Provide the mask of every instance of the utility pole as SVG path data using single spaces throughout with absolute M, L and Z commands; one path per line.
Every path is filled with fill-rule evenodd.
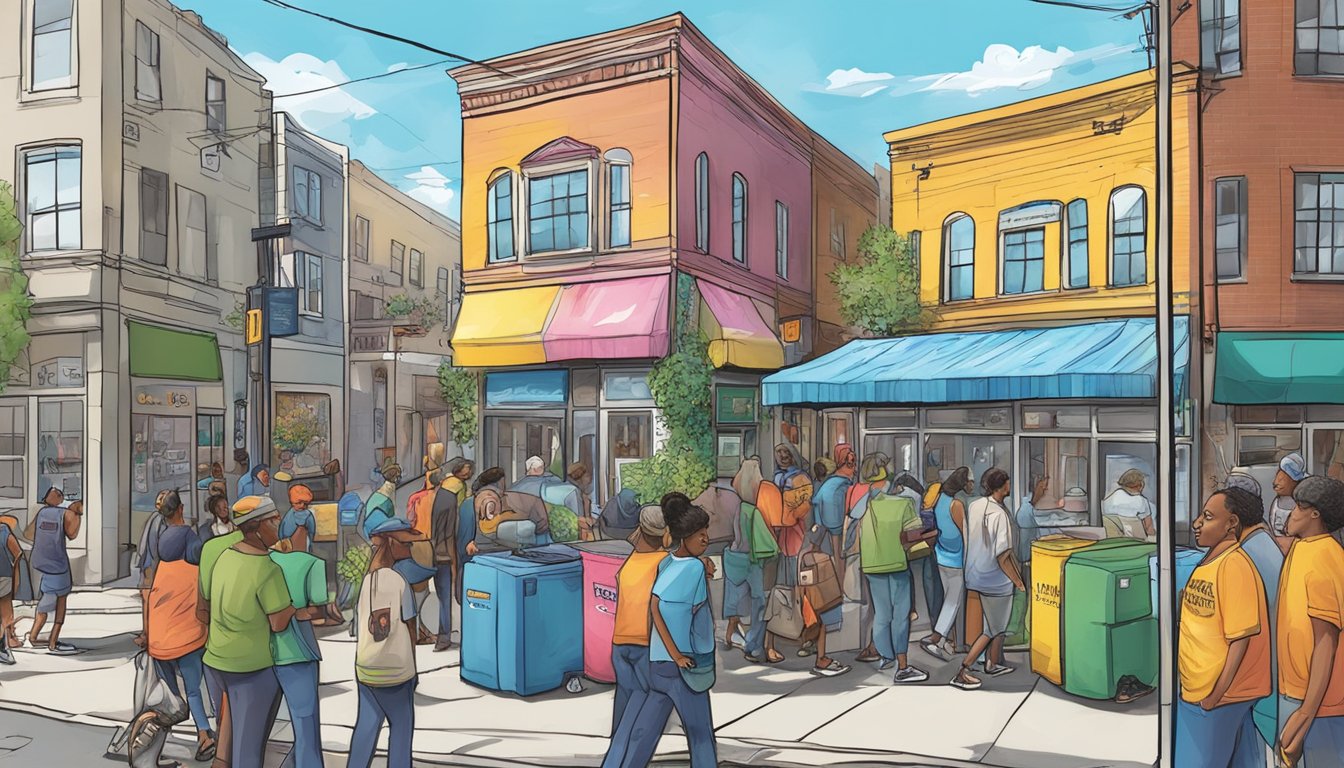
M 272 284 L 272 276 L 275 272 L 278 254 L 284 239 L 290 235 L 291 227 L 289 222 L 277 225 L 255 228 L 250 233 L 257 250 L 258 283 L 249 292 L 249 319 L 258 318 L 259 338 L 254 342 L 258 345 L 260 377 L 259 389 L 253 411 L 257 420 L 257 446 L 259 455 L 251 457 L 251 464 L 269 463 L 272 419 L 271 406 L 271 350 L 276 312 L 275 289 Z M 251 333 L 252 326 L 249 322 L 249 344 L 254 343 Z
M 1157 235 L 1155 261 L 1158 420 L 1157 469 L 1158 511 L 1158 572 L 1160 678 L 1159 765 L 1166 767 L 1175 765 L 1173 758 L 1174 696 L 1176 687 L 1174 658 L 1175 646 L 1176 593 L 1174 575 L 1175 527 L 1175 477 L 1174 382 L 1172 238 L 1173 211 L 1172 168 L 1172 100 L 1171 0 L 1156 0 L 1148 5 L 1153 15 L 1149 25 L 1156 40 L 1156 145 Z

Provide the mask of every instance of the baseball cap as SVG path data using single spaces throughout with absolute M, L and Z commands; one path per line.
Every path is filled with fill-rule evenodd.
M 414 528 L 405 518 L 393 517 L 374 527 L 370 532 L 372 536 L 383 535 L 388 535 L 403 541 L 414 541 L 423 539 L 424 535 Z
M 1279 469 L 1289 476 L 1293 481 L 1298 482 L 1302 481 L 1308 474 L 1304 458 L 1298 453 L 1294 452 L 1283 457 L 1279 464 Z
M 231 516 L 233 524 L 239 526 L 254 521 L 260 520 L 279 515 L 278 508 L 269 496 L 244 496 L 231 507 Z

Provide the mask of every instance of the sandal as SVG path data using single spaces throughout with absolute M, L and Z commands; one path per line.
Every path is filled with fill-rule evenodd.
M 785 657 L 782 654 L 775 650 L 769 650 L 764 661 L 769 664 L 778 664 L 784 661 Z
M 199 746 L 195 756 L 196 762 L 205 762 L 214 760 L 217 749 L 217 741 L 212 733 L 206 741 Z
M 851 671 L 851 668 L 838 662 L 837 660 L 830 659 L 828 664 L 821 666 L 814 666 L 811 670 L 812 674 L 823 677 L 834 677 L 839 676 Z
M 799 649 L 797 653 L 798 657 L 805 658 L 816 654 L 816 650 L 815 641 L 806 641 Z

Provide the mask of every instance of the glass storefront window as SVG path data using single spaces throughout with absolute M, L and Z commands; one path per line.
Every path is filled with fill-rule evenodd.
M 209 486 L 213 479 L 213 470 L 217 466 L 222 477 L 224 469 L 224 415 L 197 414 L 197 433 L 195 459 L 196 465 L 196 487 L 199 491 L 200 503 L 198 510 L 205 510 L 204 502 L 208 497 Z
M 718 478 L 731 478 L 736 474 L 743 460 L 757 454 L 757 433 L 755 429 L 719 431 L 716 436 L 716 469 Z
M 1153 443 L 1102 441 L 1097 445 L 1100 462 L 1098 481 L 1100 489 L 1102 521 L 1109 536 L 1129 536 L 1142 538 L 1148 535 L 1139 520 L 1146 514 L 1150 518 L 1154 533 L 1156 529 L 1156 491 L 1153 480 L 1157 446 Z M 1133 469 L 1142 475 L 1144 483 L 1140 498 L 1119 487 L 1120 479 Z
M 1022 410 L 1022 430 L 1027 431 L 1035 430 L 1050 431 L 1091 431 L 1091 409 L 1086 406 L 1042 407 L 1030 407 L 1024 406 Z
M 1188 444 L 1177 444 L 1175 455 L 1176 467 L 1174 475 L 1175 489 L 1175 542 L 1179 545 L 1189 546 L 1193 544 L 1193 534 L 1191 530 L 1191 474 L 1192 446 Z
M 37 452 L 40 493 L 53 486 L 61 489 L 68 500 L 83 499 L 83 403 L 78 400 L 41 400 L 38 407 L 38 441 Z
M 812 412 L 803 409 L 789 408 L 783 408 L 781 415 L 780 436 L 785 441 L 797 448 L 804 459 L 810 460 L 809 454 L 812 446 Z M 773 466 L 773 458 L 765 462 L 764 470 Z
M 598 430 L 598 416 L 596 411 L 576 411 L 573 415 L 574 444 L 571 461 L 585 466 L 588 470 L 590 480 L 587 488 L 583 489 L 588 495 L 594 505 L 601 504 L 597 492 L 599 469 L 597 462 Z M 594 401 L 596 396 L 595 384 L 594 386 Z
M 959 467 L 965 466 L 970 469 L 974 487 L 968 490 L 971 496 L 980 495 L 980 479 L 985 472 L 995 467 L 1010 471 L 1012 466 L 1011 436 L 985 435 L 930 434 L 925 437 L 924 463 L 926 480 L 936 474 L 938 481 L 943 480 Z
M 1011 410 L 1007 408 L 951 408 L 949 409 L 928 409 L 925 413 L 926 426 L 932 428 L 990 429 L 997 430 L 1012 430 Z
M 599 372 L 595 369 L 579 369 L 571 372 L 571 383 L 572 389 L 571 396 L 573 405 L 577 407 L 596 407 L 598 403 Z
M 1328 476 L 1334 479 L 1344 481 L 1344 429 L 1315 429 L 1312 433 L 1312 455 L 1311 474 Z
M 27 424 L 27 409 L 24 402 L 0 403 L 0 507 L 25 506 L 29 495 L 25 491 L 26 472 L 25 467 Z
M 193 418 L 189 416 L 163 416 L 143 414 L 132 414 L 133 445 L 132 494 L 132 511 L 154 512 L 157 494 L 162 490 L 174 490 L 183 491 L 192 485 L 193 452 L 196 442 L 193 438 Z M 183 493 L 184 502 L 190 503 L 189 494 Z
M 275 414 L 272 429 L 272 471 L 286 471 L 293 475 L 315 473 L 331 460 L 331 398 L 324 394 L 280 392 L 275 394 Z
M 826 442 L 821 449 L 821 453 L 828 456 L 832 454 L 836 445 L 843 444 L 852 444 L 851 432 L 853 424 L 853 416 L 849 413 L 829 413 L 825 415 L 826 427 Z
M 487 419 L 487 435 L 490 440 L 486 454 L 487 466 L 498 466 L 507 473 L 507 483 L 512 484 L 524 477 L 526 460 L 532 456 L 540 456 L 550 471 L 560 470 L 557 474 L 563 474 L 563 420 L 559 418 L 517 418 L 491 417 Z
M 605 375 L 604 388 L 604 397 L 607 401 L 618 402 L 646 402 L 654 400 L 645 374 L 612 373 Z
M 1125 433 L 1150 432 L 1157 430 L 1157 410 L 1155 406 L 1130 406 L 1128 407 L 1119 407 L 1099 408 L 1097 412 L 1097 427 L 1099 432 L 1124 434 Z
M 561 406 L 565 404 L 568 392 L 567 370 L 550 370 L 546 371 L 513 371 L 493 372 L 486 375 L 485 388 L 486 407 L 537 406 Z
M 618 493 L 622 487 L 621 480 L 621 472 L 623 467 L 652 455 L 652 414 L 648 412 L 637 413 L 608 413 L 607 434 L 607 454 L 609 458 L 609 476 L 611 480 L 611 493 Z
M 866 434 L 862 442 L 862 453 L 859 460 L 874 453 L 883 453 L 891 459 L 890 469 L 894 476 L 907 472 L 913 475 L 922 483 L 926 483 L 927 477 L 921 477 L 915 470 L 915 436 L 911 434 Z
M 1018 478 L 1017 494 L 1023 498 L 1029 497 L 1038 479 L 1047 478 L 1047 487 L 1044 497 L 1039 500 L 1036 506 L 1038 510 L 1059 509 L 1072 513 L 1091 512 L 1093 500 L 1089 469 L 1091 440 L 1084 438 L 1024 438 L 1022 442 L 1023 458 L 1023 472 Z
M 914 428 L 917 424 L 916 410 L 912 409 L 888 409 L 882 410 L 874 409 L 866 411 L 866 428 L 870 430 L 897 429 L 903 429 Z

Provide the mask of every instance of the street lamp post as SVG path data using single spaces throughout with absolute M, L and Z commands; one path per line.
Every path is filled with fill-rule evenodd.
M 259 363 L 260 377 L 254 412 L 256 420 L 257 453 L 252 458 L 252 465 L 268 461 L 272 421 L 271 406 L 271 343 L 273 335 L 272 277 L 276 269 L 277 258 L 283 242 L 291 234 L 291 225 L 287 223 L 251 229 L 251 237 L 257 248 L 258 283 L 249 291 L 249 312 L 260 312 L 260 337 L 256 342 L 260 357 Z

